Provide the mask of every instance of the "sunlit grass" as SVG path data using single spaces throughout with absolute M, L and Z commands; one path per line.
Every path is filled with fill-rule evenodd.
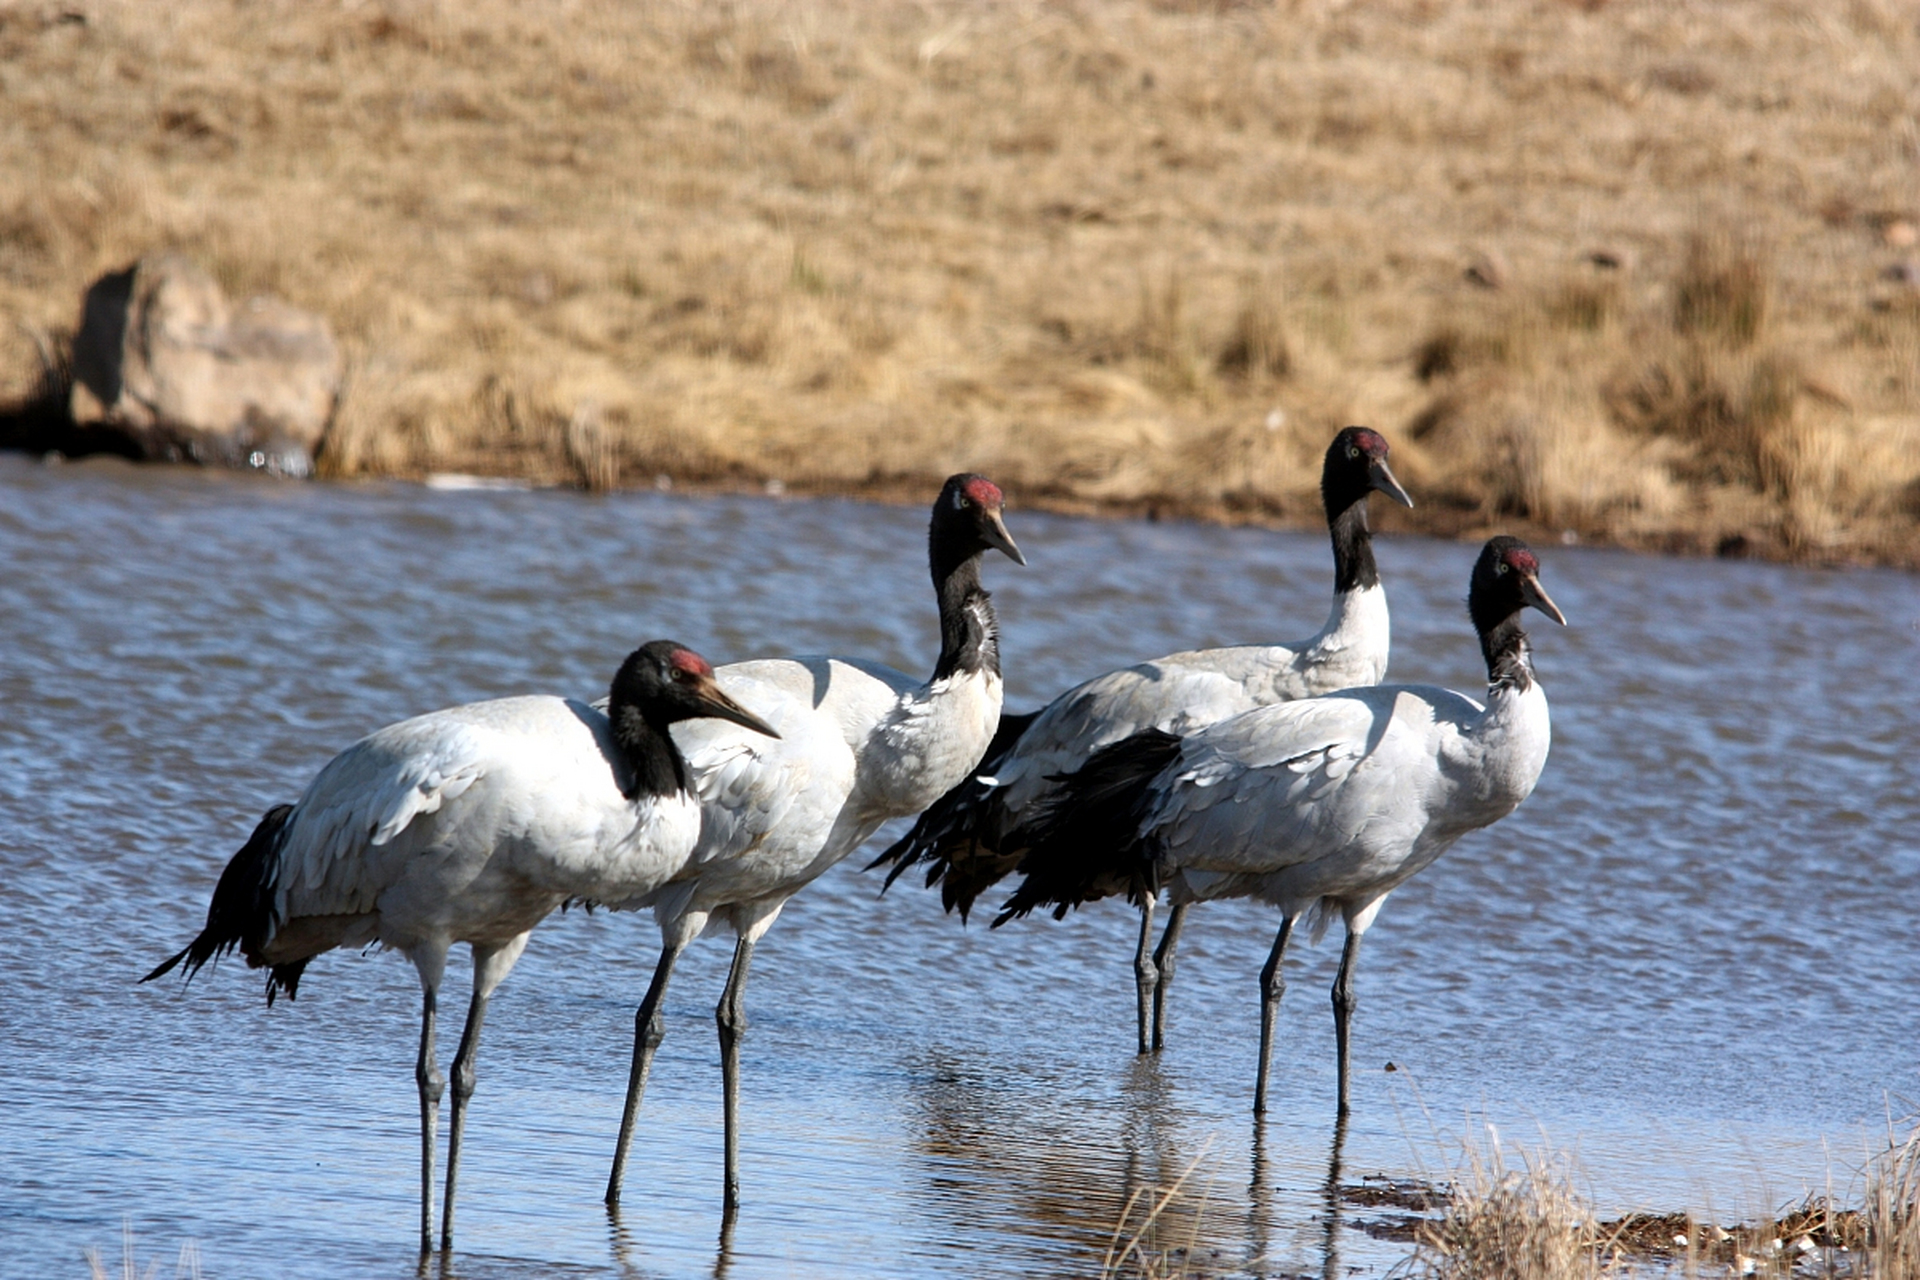
M 1654 547 L 1920 562 L 1920 291 L 1898 281 L 1916 223 L 1909 113 L 1920 42 L 1909 6 L 1878 0 L 1832 6 L 1428 0 L 1343 4 L 921 2 L 558 3 L 94 3 L 7 5 L 0 18 L 7 105 L 0 128 L 0 405 L 29 396 L 94 276 L 162 247 L 184 249 L 238 295 L 267 289 L 327 316 L 350 354 L 350 382 L 320 464 L 332 476 L 476 471 L 593 488 L 680 482 L 916 495 L 961 466 L 988 470 L 1029 504 L 1311 521 L 1319 450 L 1349 421 L 1382 427 L 1420 507 L 1385 518 L 1461 535 L 1499 524 Z

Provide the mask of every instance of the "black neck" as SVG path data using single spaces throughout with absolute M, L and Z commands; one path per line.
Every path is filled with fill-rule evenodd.
M 941 628 L 941 649 L 932 679 L 940 680 L 959 672 L 1000 672 L 997 627 L 989 593 L 981 586 L 979 550 L 955 562 L 935 551 L 932 568 Z
M 1371 531 L 1369 526 L 1367 496 L 1364 492 L 1337 508 L 1332 500 L 1327 502 L 1336 573 L 1335 594 L 1379 586 L 1380 581 L 1373 550 Z
M 684 761 L 665 724 L 649 720 L 637 706 L 616 703 L 609 708 L 614 738 L 628 766 L 633 781 L 624 793 L 629 800 L 665 796 L 689 790 Z
M 1489 684 L 1492 689 L 1509 688 L 1524 693 L 1533 684 L 1533 671 L 1527 637 L 1520 624 L 1520 614 L 1517 610 L 1481 629 L 1481 640 L 1488 671 Z

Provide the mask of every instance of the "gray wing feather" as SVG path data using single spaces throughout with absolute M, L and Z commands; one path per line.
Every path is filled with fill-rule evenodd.
M 295 915 L 352 914 L 370 911 L 392 877 L 390 864 L 402 860 L 413 841 L 399 840 L 419 819 L 440 813 L 444 805 L 464 794 L 488 772 L 491 735 L 480 727 L 435 714 L 389 726 L 348 748 L 326 765 L 303 794 L 282 849 L 282 871 L 276 906 L 282 919 Z

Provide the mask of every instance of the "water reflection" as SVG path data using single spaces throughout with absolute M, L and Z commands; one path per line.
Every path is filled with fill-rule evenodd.
M 1133 1057 L 1119 1073 L 1117 1092 L 1110 1106 L 1086 1107 L 1067 1095 L 1053 1108 L 1035 1108 L 1032 1097 L 951 1057 L 937 1055 L 915 1065 L 912 1075 L 912 1139 L 924 1184 L 919 1206 L 956 1234 L 978 1230 L 984 1222 L 1050 1247 L 1045 1252 L 1063 1259 L 1092 1257 L 1136 1247 L 1155 1257 L 1173 1250 L 1219 1258 L 1233 1250 L 1235 1230 L 1221 1196 L 1224 1167 L 1214 1154 L 1215 1136 L 1197 1132 L 1193 1119 L 1180 1105 L 1177 1086 L 1153 1056 Z
M 1345 1201 L 1342 1191 L 1342 1165 L 1348 1120 L 1344 1115 L 1337 1118 L 1331 1142 L 1324 1194 L 1325 1225 L 1323 1251 L 1322 1280 L 1336 1280 L 1340 1275 L 1340 1238 Z
M 1246 1237 L 1248 1253 L 1247 1272 L 1260 1277 L 1288 1274 L 1285 1257 L 1274 1239 L 1275 1224 L 1287 1221 L 1290 1213 L 1307 1210 L 1310 1202 L 1303 1197 L 1297 1205 L 1289 1205 L 1275 1180 L 1270 1148 L 1269 1122 L 1265 1116 L 1254 1116 L 1252 1122 L 1249 1150 L 1251 1170 L 1247 1192 Z M 1343 1189 L 1343 1165 L 1348 1123 L 1344 1116 L 1336 1121 L 1326 1150 L 1324 1179 L 1314 1191 L 1311 1217 L 1319 1226 L 1315 1249 L 1321 1280 L 1336 1280 L 1346 1274 L 1342 1264 L 1342 1237 L 1348 1205 Z

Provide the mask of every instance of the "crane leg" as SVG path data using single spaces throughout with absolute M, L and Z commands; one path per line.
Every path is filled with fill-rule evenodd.
M 664 1038 L 664 1022 L 660 1009 L 672 970 L 684 943 L 669 941 L 665 944 L 651 982 L 635 1017 L 635 1040 L 625 1105 L 605 1201 L 610 1206 L 618 1206 L 625 1167 L 653 1055 Z
M 452 1094 L 449 1145 L 440 1247 L 444 1251 L 451 1248 L 455 1211 L 456 1189 L 467 1105 L 476 1087 L 475 1056 L 488 1005 L 488 996 L 477 988 L 471 1000 L 461 1041 L 452 1064 Z
M 724 1216 L 731 1217 L 739 1207 L 739 1179 L 738 1170 L 739 1046 L 748 1028 L 743 996 L 755 943 L 744 933 L 737 943 L 727 983 L 715 1013 L 722 1058 L 724 1123 Z
M 1167 924 L 1153 958 L 1158 974 L 1152 1002 L 1152 1050 L 1159 1053 L 1164 1047 L 1166 999 L 1175 968 L 1175 955 L 1189 904 L 1179 903 L 1172 908 Z
M 1151 1052 L 1151 1022 L 1155 992 L 1158 981 L 1158 972 L 1151 953 L 1152 924 L 1156 903 L 1155 896 L 1148 895 L 1140 906 L 1141 924 L 1134 965 L 1136 979 L 1138 1052 L 1143 1055 Z
M 1354 981 L 1354 969 L 1362 934 L 1349 928 L 1346 938 L 1341 962 L 1331 996 L 1335 1021 L 1338 1082 L 1338 1116 L 1343 1119 L 1350 1114 L 1349 1086 L 1350 1076 L 1350 1020 L 1357 1003 Z
M 427 987 L 424 992 L 421 1037 L 416 1073 L 420 1101 L 422 1146 L 421 1157 L 421 1252 L 424 1256 L 432 1251 L 434 1168 L 438 1106 L 444 1090 L 444 1080 L 438 1069 L 435 1032 L 437 997 L 435 988 Z
M 1267 1108 L 1266 1101 L 1275 1024 L 1285 986 L 1283 962 L 1294 921 L 1289 917 L 1282 922 L 1261 975 L 1262 1008 L 1259 1055 L 1254 1106 L 1255 1115 L 1265 1115 Z

